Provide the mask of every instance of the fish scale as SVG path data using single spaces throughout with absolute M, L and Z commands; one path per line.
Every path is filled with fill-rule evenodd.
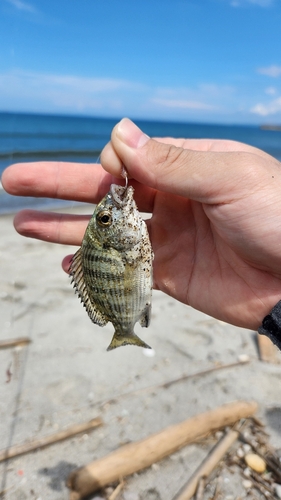
M 108 193 L 97 206 L 89 223 L 84 236 L 81 247 L 73 257 L 69 271 L 76 290 L 91 320 L 100 326 L 104 326 L 107 322 L 111 322 L 115 328 L 114 336 L 108 348 L 110 350 L 120 346 L 130 344 L 145 347 L 150 347 L 135 334 L 134 327 L 137 322 L 146 327 L 150 324 L 152 283 L 152 268 L 153 254 L 146 225 L 139 213 L 133 197 L 134 191 L 132 187 L 123 187 L 112 184 Z
M 94 291 L 96 295 L 96 302 L 106 313 L 110 318 L 113 313 L 120 313 L 125 304 L 124 288 L 122 284 L 124 280 L 124 271 L 120 273 L 116 274 L 112 272 L 105 272 L 100 270 L 100 263 L 98 259 L 97 260 L 98 267 L 89 269 L 85 268 L 85 273 L 87 269 L 87 281 Z M 87 260 L 87 256 L 85 253 L 85 261 Z M 114 266 L 116 271 L 116 263 L 115 261 Z M 112 260 L 111 264 L 113 264 Z

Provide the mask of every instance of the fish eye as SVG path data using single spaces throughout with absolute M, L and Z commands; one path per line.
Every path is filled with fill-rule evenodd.
M 112 221 L 111 213 L 109 211 L 105 210 L 104 210 L 97 214 L 97 221 L 99 225 L 103 227 L 107 227 L 111 225 Z

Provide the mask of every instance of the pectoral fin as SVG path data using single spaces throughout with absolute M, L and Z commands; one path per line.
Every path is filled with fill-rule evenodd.
M 110 344 L 107 349 L 107 351 L 109 351 L 115 349 L 115 348 L 127 345 L 133 345 L 145 348 L 151 349 L 151 347 L 141 340 L 135 333 L 127 334 L 119 334 L 115 332 Z

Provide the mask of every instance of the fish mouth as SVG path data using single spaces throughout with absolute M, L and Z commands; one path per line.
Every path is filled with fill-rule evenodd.
M 114 204 L 118 207 L 116 208 L 121 208 L 127 205 L 133 201 L 133 196 L 134 190 L 132 186 L 127 187 L 114 184 L 112 184 L 110 188 L 110 193 L 112 197 Z

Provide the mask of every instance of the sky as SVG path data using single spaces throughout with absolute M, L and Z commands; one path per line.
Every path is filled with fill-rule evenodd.
M 45 0 L 0 0 L 0 111 L 30 112 L 85 115 L 103 117 L 124 117 L 175 121 L 238 124 L 281 124 L 281 0 Z

